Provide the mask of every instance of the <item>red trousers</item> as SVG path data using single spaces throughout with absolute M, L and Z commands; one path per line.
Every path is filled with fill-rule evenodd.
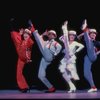
M 18 59 L 17 66 L 17 74 L 16 72 L 17 76 L 16 74 L 17 79 L 17 83 L 19 88 L 22 89 L 29 88 L 27 83 L 23 74 L 23 70 L 26 63 L 27 62 L 22 61 L 19 57 Z

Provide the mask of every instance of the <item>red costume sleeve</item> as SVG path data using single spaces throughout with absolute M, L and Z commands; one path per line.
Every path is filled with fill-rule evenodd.
M 15 46 L 20 45 L 22 41 L 21 38 L 20 34 L 18 32 L 12 31 L 11 34 L 11 38 L 13 39 Z

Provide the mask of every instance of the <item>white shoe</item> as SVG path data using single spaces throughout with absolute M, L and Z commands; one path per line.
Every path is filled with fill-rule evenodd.
M 97 90 L 97 88 L 93 89 L 95 88 L 92 88 L 88 90 L 89 94 L 91 92 L 96 92 Z
M 82 30 L 86 29 L 87 25 L 87 20 L 85 19 L 83 23 L 81 28 Z
M 68 93 L 72 93 L 76 91 L 76 89 L 71 89 L 68 91 Z
M 71 88 L 68 92 L 69 93 L 75 92 L 76 91 L 76 87 Z

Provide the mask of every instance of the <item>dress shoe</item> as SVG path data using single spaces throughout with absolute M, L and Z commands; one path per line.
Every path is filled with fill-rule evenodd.
M 71 88 L 68 92 L 69 93 L 74 93 L 76 91 L 76 87 Z
M 24 88 L 26 89 L 19 89 L 22 93 L 26 93 L 31 91 L 30 90 L 29 88 Z
M 44 92 L 47 93 L 52 93 L 56 91 L 57 90 L 53 87 L 51 88 L 50 88 L 46 91 Z
M 88 90 L 89 94 L 91 92 L 96 92 L 97 90 L 97 88 L 92 88 Z
M 67 92 L 69 93 L 73 93 L 77 90 L 71 90 L 71 89 Z

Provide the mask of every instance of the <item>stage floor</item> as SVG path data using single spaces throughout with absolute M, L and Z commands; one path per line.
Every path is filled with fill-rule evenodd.
M 57 90 L 56 92 L 52 93 L 44 93 L 44 91 L 36 90 L 30 90 L 30 93 L 21 93 L 20 91 L 16 90 L 0 90 L 0 99 L 79 99 L 92 98 L 90 99 L 95 98 L 100 98 L 100 90 L 96 91 L 98 92 L 91 93 L 87 93 L 87 90 L 78 90 L 74 93 L 67 93 L 67 91 L 63 90 Z

